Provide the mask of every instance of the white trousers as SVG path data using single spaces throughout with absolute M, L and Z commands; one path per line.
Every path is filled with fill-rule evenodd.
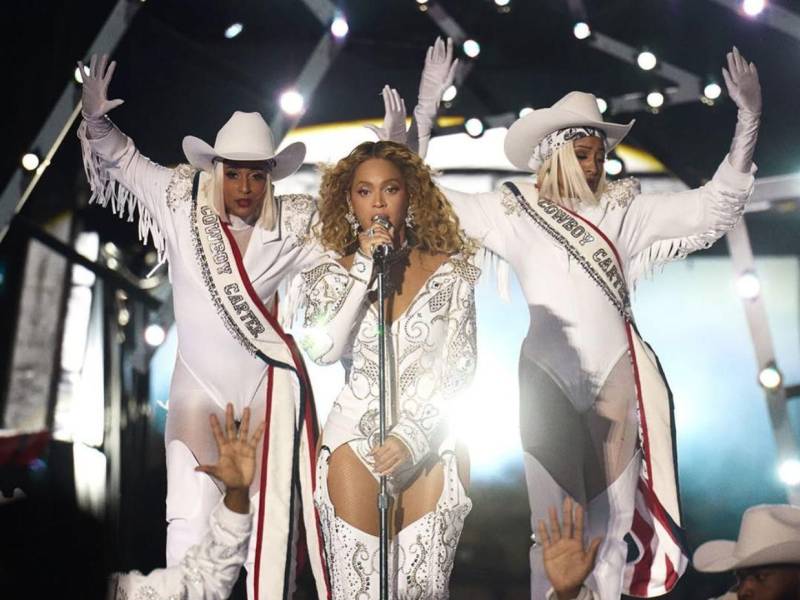
M 594 569 L 586 582 L 587 586 L 595 592 L 599 600 L 619 600 L 622 592 L 624 571 L 627 555 L 627 545 L 624 538 L 632 526 L 635 504 L 635 494 L 641 466 L 641 452 L 637 451 L 620 476 L 601 494 L 592 499 L 586 508 L 585 543 L 596 537 L 604 537 L 599 549 Z M 531 515 L 532 531 L 536 532 L 538 523 L 541 519 L 549 524 L 548 508 L 554 505 L 559 511 L 567 494 L 533 456 L 526 452 L 524 456 L 524 463 Z M 544 570 L 541 545 L 534 543 L 530 552 L 531 576 L 531 600 L 545 600 L 547 591 L 551 587 Z

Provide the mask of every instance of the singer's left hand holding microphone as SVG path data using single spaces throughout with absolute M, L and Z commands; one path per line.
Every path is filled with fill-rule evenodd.
M 367 256 L 372 257 L 376 247 L 382 244 L 386 244 L 390 247 L 394 247 L 394 241 L 389 229 L 388 229 L 378 222 L 374 222 L 366 230 L 359 233 L 359 244 L 361 252 Z

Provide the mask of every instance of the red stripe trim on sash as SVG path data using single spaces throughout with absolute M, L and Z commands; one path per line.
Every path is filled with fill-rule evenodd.
M 625 324 L 629 350 L 633 367 L 639 411 L 640 426 L 642 433 L 642 444 L 644 452 L 644 457 L 647 467 L 648 480 L 647 483 L 649 487 L 653 488 L 653 479 L 654 475 L 652 467 L 647 421 L 644 409 L 639 372 L 636 360 L 636 353 L 633 343 L 631 325 L 626 319 Z M 602 230 L 593 223 L 574 212 L 560 205 L 563 210 L 582 222 L 589 228 L 590 228 L 605 241 L 612 251 L 616 259 L 619 266 L 619 272 L 627 291 L 627 284 L 622 262 L 619 254 L 614 244 L 606 235 Z
M 254 600 L 259 600 L 260 584 L 260 569 L 259 567 L 261 558 L 264 523 L 264 512 L 266 493 L 268 453 L 271 419 L 273 380 L 273 371 L 274 367 L 270 364 L 267 371 L 268 382 L 266 391 L 265 430 L 263 439 L 261 469 L 261 473 L 257 529 L 255 556 L 254 587 Z
M 307 393 L 306 401 L 307 405 L 306 420 L 307 436 L 309 436 L 309 452 L 311 472 L 312 490 L 315 479 L 316 451 L 316 433 L 313 428 L 308 427 L 308 420 L 315 417 L 315 409 L 310 397 L 311 389 L 306 369 L 297 347 L 291 335 L 285 333 L 275 317 L 268 311 L 255 291 L 243 265 L 241 253 L 231 233 L 227 224 L 220 220 L 222 228 L 229 241 L 242 282 L 252 301 L 289 349 L 298 375 L 302 380 Z M 315 523 L 319 541 L 319 558 L 325 574 L 327 591 L 330 595 L 329 585 L 327 581 L 327 570 L 325 566 L 326 562 L 322 553 L 321 533 L 318 517 Z M 256 559 L 254 584 L 260 570 L 260 563 Z M 260 534 L 257 539 L 257 550 L 262 542 Z M 260 531 L 263 512 L 259 514 L 259 531 Z M 266 482 L 262 481 L 262 485 Z
M 652 540 L 655 535 L 655 532 L 651 525 L 645 521 L 638 511 L 634 511 L 634 516 L 631 530 L 641 542 L 643 554 L 637 562 L 633 574 L 629 590 L 630 595 L 642 597 L 647 595 L 648 585 L 651 573 L 651 566 L 653 561 Z

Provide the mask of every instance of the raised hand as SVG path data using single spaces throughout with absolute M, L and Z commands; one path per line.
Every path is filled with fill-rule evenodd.
M 585 580 L 593 569 L 601 539 L 596 537 L 586 548 L 583 541 L 584 527 L 584 509 L 569 498 L 565 498 L 563 505 L 563 526 L 559 521 L 556 508 L 550 507 L 550 532 L 544 520 L 538 522 L 538 542 L 542 544 L 544 567 L 549 580 L 559 600 L 570 600 L 578 595 Z
M 78 66 L 82 80 L 82 112 L 85 118 L 99 118 L 125 102 L 121 99 L 108 100 L 108 87 L 116 67 L 115 60 L 108 64 L 108 55 L 104 54 L 98 59 L 97 55 L 93 54 L 90 60 L 89 73 L 87 73 L 83 63 L 79 61 Z
M 226 408 L 226 420 L 224 433 L 215 414 L 210 415 L 210 424 L 219 452 L 219 459 L 215 465 L 200 465 L 196 467 L 195 471 L 206 473 L 215 477 L 225 485 L 227 491 L 236 490 L 247 490 L 252 482 L 255 474 L 256 452 L 259 441 L 265 429 L 265 422 L 261 423 L 252 435 L 248 437 L 250 420 L 250 408 L 244 409 L 241 423 L 237 431 L 234 420 L 233 405 L 229 403 Z
M 418 108 L 422 108 L 433 117 L 445 90 L 452 84 L 459 61 L 453 59 L 453 41 L 449 38 L 445 41 L 438 37 L 433 46 L 428 48 L 421 78 L 418 96 Z
M 723 77 L 730 97 L 740 110 L 744 110 L 756 114 L 760 114 L 762 107 L 761 89 L 757 69 L 753 63 L 749 63 L 740 53 L 738 49 L 734 46 L 731 52 L 727 54 L 727 68 L 722 69 Z
M 405 144 L 407 140 L 406 123 L 406 109 L 404 101 L 396 89 L 391 88 L 387 85 L 382 89 L 382 94 L 385 110 L 385 114 L 382 127 L 371 125 L 365 126 L 374 132 L 380 140 L 389 141 Z

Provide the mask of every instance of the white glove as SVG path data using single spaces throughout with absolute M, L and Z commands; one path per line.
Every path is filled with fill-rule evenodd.
M 734 46 L 732 51 L 727 54 L 728 69 L 722 68 L 723 77 L 730 97 L 738 107 L 737 122 L 729 154 L 729 159 L 732 166 L 742 173 L 750 173 L 753 155 L 757 139 L 760 115 L 762 108 L 761 88 L 757 70 L 753 63 L 748 63 Z
M 96 54 L 91 56 L 89 72 L 87 75 L 83 63 L 79 61 L 78 64 L 83 82 L 82 89 L 82 114 L 87 121 L 101 119 L 109 112 L 123 103 L 123 99 L 108 100 L 107 94 L 108 86 L 116 67 L 116 62 L 112 61 L 107 67 L 108 55 L 103 54 L 100 58 Z
M 380 128 L 374 125 L 366 125 L 366 127 L 373 131 L 380 140 L 385 141 L 393 141 L 401 144 L 405 144 L 407 140 L 406 123 L 406 109 L 404 101 L 396 89 L 390 88 L 387 84 L 382 91 L 382 95 L 384 103 L 385 113 L 383 124 Z
M 428 48 L 419 88 L 417 105 L 414 109 L 414 118 L 409 135 L 410 140 L 416 137 L 419 143 L 418 154 L 424 158 L 433 125 L 442 95 L 452 85 L 457 67 L 459 63 L 458 59 L 453 60 L 453 40 L 448 38 L 446 43 L 438 36 L 434 45 Z

